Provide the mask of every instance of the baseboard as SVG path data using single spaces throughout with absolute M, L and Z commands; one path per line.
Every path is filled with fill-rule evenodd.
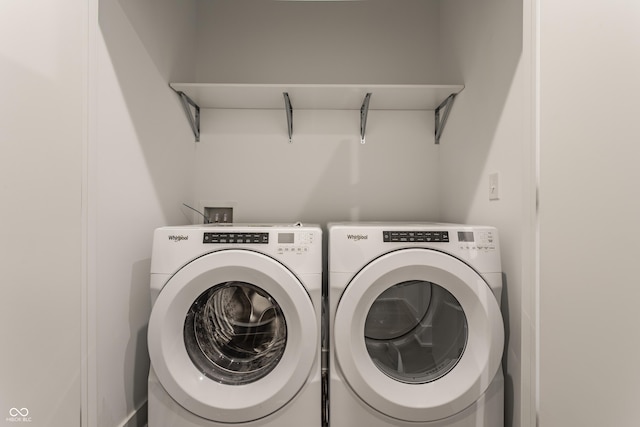
M 148 417 L 148 403 L 146 400 L 140 407 L 131 414 L 128 418 L 120 427 L 144 427 L 147 425 Z

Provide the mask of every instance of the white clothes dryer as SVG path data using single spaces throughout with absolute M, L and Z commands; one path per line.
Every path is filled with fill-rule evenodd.
M 322 406 L 321 385 L 321 344 L 322 242 L 321 230 L 318 226 L 282 225 L 232 225 L 226 224 L 159 228 L 155 231 L 151 267 L 151 288 L 152 308 L 148 330 L 148 344 L 151 366 L 148 383 L 149 399 L 148 427 L 215 427 L 232 425 L 245 427 L 320 426 Z
M 504 327 L 500 309 L 502 278 L 498 234 L 496 228 L 436 223 L 349 223 L 329 225 L 330 372 L 329 405 L 331 427 L 367 426 L 372 427 L 404 426 L 453 427 L 503 427 L 504 383 L 501 365 L 504 343 Z

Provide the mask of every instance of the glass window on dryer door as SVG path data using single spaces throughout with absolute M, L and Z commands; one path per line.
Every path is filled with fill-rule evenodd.
M 468 332 L 466 317 L 459 302 L 450 292 L 434 283 L 418 280 L 401 282 L 385 290 L 373 303 L 366 317 L 364 336 L 367 352 L 375 364 L 383 373 L 397 381 L 413 384 L 422 384 L 437 380 L 453 369 L 462 356 L 466 345 Z

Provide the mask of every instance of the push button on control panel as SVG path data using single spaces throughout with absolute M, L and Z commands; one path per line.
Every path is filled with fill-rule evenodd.
M 383 231 L 383 242 L 440 242 L 444 243 L 449 242 L 449 233 L 446 231 Z
M 205 232 L 203 238 L 203 243 L 216 244 L 235 244 L 239 243 L 262 244 L 269 244 L 269 233 L 229 233 L 209 232 Z

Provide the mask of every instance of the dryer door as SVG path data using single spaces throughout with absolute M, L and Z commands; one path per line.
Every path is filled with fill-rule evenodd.
M 340 369 L 349 385 L 358 396 L 374 409 L 399 420 L 418 422 L 432 421 L 451 416 L 471 405 L 485 392 L 500 367 L 504 343 L 504 329 L 499 306 L 490 288 L 478 273 L 456 258 L 436 251 L 425 249 L 405 249 L 387 254 L 371 262 L 352 279 L 338 303 L 333 328 L 336 359 Z
M 318 353 L 318 340 L 319 326 L 310 297 L 300 281 L 284 266 L 270 257 L 247 250 L 226 250 L 208 254 L 189 263 L 171 277 L 160 293 L 152 309 L 148 331 L 148 345 L 151 362 L 160 382 L 172 398 L 186 409 L 201 417 L 218 422 L 235 423 L 247 422 L 267 416 L 287 404 L 305 384 Z

